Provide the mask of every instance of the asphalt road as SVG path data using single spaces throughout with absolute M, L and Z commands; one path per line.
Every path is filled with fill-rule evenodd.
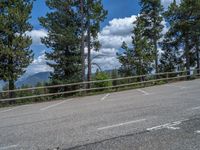
M 135 150 L 161 150 L 174 150 L 178 149 L 185 150 L 200 150 L 200 80 L 194 80 L 192 81 L 187 81 L 158 86 L 107 94 L 78 98 L 34 104 L 9 108 L 0 108 L 0 150 L 52 150 L 57 147 L 61 149 L 96 150 L 100 150 L 104 149 L 111 150 Z

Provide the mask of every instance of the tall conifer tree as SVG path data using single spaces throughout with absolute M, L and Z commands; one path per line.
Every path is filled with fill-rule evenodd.
M 13 90 L 15 87 L 15 82 L 19 77 L 25 73 L 25 68 L 32 62 L 33 58 L 32 50 L 30 50 L 30 46 L 32 43 L 32 41 L 30 37 L 26 35 L 26 32 L 32 30 L 32 27 L 28 21 L 30 18 L 33 2 L 32 0 L 25 0 L 27 1 L 21 0 L 1 0 L 0 3 L 0 79 L 4 80 L 9 82 L 9 90 Z M 11 91 L 10 97 L 14 96 L 12 92 Z
M 198 47 L 199 39 L 198 41 L 199 35 L 199 28 L 198 30 L 200 14 L 199 11 L 200 1 L 198 0 L 195 1 L 191 0 L 182 0 L 180 4 L 181 5 L 177 5 L 175 0 L 174 1 L 169 7 L 167 12 L 165 12 L 165 16 L 167 21 L 170 25 L 170 29 L 169 29 L 173 37 L 174 37 L 173 40 L 177 42 L 175 46 L 179 47 L 179 49 L 183 49 L 182 57 L 183 61 L 181 62 L 185 62 L 184 65 L 187 71 L 187 75 L 190 75 L 190 67 L 193 67 L 195 63 L 194 61 L 195 55 L 193 49 L 197 49 L 196 50 L 197 57 L 199 57 L 197 52 L 199 51 L 198 49 L 199 45 Z
M 145 24 L 144 32 L 144 36 L 148 39 L 149 45 L 150 47 L 153 46 L 155 63 L 155 72 L 158 73 L 158 48 L 159 40 L 160 40 L 162 36 L 163 24 L 162 26 L 163 16 L 162 18 L 163 7 L 161 3 L 161 0 L 141 0 L 140 2 L 141 8 L 142 6 L 140 13 L 141 16 L 140 16 L 143 20 Z
M 98 33 L 100 30 L 100 24 L 105 18 L 107 14 L 107 12 L 103 7 L 102 0 L 86 0 L 85 5 L 85 17 L 87 21 L 86 21 L 87 39 L 87 47 L 88 51 L 87 55 L 88 65 L 87 63 L 88 68 L 87 79 L 89 82 L 91 79 L 92 66 L 91 59 L 91 50 L 92 48 L 96 50 L 97 50 L 100 48 L 100 44 L 97 38 L 98 38 Z M 90 86 L 89 84 L 88 86 Z
M 47 47 L 53 50 L 47 53 L 46 54 L 47 60 L 51 60 L 47 64 L 55 70 L 51 74 L 52 81 L 55 83 L 60 83 L 76 82 L 81 80 L 81 53 L 80 49 L 81 35 L 80 24 L 81 26 L 80 18 L 77 14 L 77 2 L 72 0 L 47 0 L 46 3 L 48 7 L 52 10 L 49 14 L 48 12 L 45 17 L 38 18 L 41 24 L 48 32 L 47 37 L 42 38 L 42 43 L 46 45 Z
M 142 19 L 139 15 L 134 23 L 135 25 L 133 30 L 132 43 L 133 45 L 129 48 L 127 44 L 124 42 L 123 41 L 122 47 L 123 51 L 122 53 L 118 53 L 118 58 L 121 64 L 122 64 L 120 69 L 121 73 L 122 73 L 127 76 L 128 75 L 141 75 L 149 73 L 152 71 L 152 66 L 153 58 L 155 57 L 152 57 L 153 53 L 153 46 L 151 45 L 149 45 L 147 37 L 144 36 L 144 30 L 145 26 L 143 18 Z

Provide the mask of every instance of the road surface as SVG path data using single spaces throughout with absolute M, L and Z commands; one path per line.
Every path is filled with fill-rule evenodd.
M 193 80 L 168 84 L 114 93 L 108 93 L 100 95 L 69 99 L 14 107 L 8 108 L 0 108 L 0 150 L 52 150 L 55 148 L 77 150 L 100 150 L 104 149 L 109 150 L 135 150 L 161 150 L 174 150 L 178 149 L 185 150 L 200 150 L 200 80 Z

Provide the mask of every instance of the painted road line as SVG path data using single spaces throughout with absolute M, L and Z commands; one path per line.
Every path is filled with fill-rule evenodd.
M 196 110 L 200 109 L 200 106 L 196 107 L 195 107 L 188 109 L 191 110 Z
M 181 89 L 186 89 L 186 87 L 182 86 L 174 85 L 170 84 L 166 84 L 168 85 L 164 85 L 170 87 L 175 87 Z
M 73 99 L 68 99 L 70 100 L 66 100 L 52 105 L 50 105 L 46 107 L 40 109 L 40 111 L 44 111 L 49 109 L 60 105 L 64 103 L 72 100 Z
M 176 126 L 181 124 L 183 122 L 181 121 L 176 121 L 178 122 L 174 122 L 170 125 L 166 127 L 167 129 L 176 130 L 180 129 L 180 127 L 176 127 Z
M 9 109 L 1 111 L 0 112 L 1 113 L 9 112 L 10 111 L 15 110 L 15 108 L 11 108 L 13 109 Z
M 142 93 L 144 95 L 149 95 L 151 94 L 141 89 L 137 89 L 137 91 Z
M 108 94 L 106 94 L 103 98 L 102 96 L 101 101 L 105 100 L 108 96 L 110 96 L 109 92 Z
M 16 148 L 19 146 L 17 145 L 9 145 L 11 146 L 1 147 L 0 146 L 0 150 L 5 150 L 9 149 Z
M 0 111 L 0 113 L 4 113 L 7 112 L 18 109 L 20 106 L 19 107 L 11 108 L 6 110 Z
M 138 120 L 135 120 L 131 121 L 118 124 L 116 124 L 112 125 L 99 128 L 97 130 L 101 131 L 102 130 L 111 129 L 109 128 L 114 128 L 122 126 L 131 124 L 141 122 L 146 121 L 146 119 L 142 119 Z
M 198 131 L 195 131 L 195 133 L 200 134 L 200 130 L 196 130 Z
M 186 120 L 180 120 L 182 121 L 178 121 L 174 122 L 161 125 L 149 128 L 147 128 L 147 131 L 154 131 L 163 129 L 167 129 L 176 130 L 180 129 L 180 127 L 176 127 L 176 126 L 181 124 L 183 121 L 188 121 Z
M 26 104 L 28 105 L 24 105 L 18 106 L 8 109 L 0 111 L 0 113 L 3 113 L 15 110 L 20 108 L 25 107 L 31 106 L 31 104 Z
M 147 128 L 147 131 L 159 130 L 165 127 L 171 125 L 168 123 L 166 124 L 160 125 L 149 128 Z

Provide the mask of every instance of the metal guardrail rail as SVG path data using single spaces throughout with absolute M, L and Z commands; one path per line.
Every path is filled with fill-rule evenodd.
M 79 88 L 75 90 L 65 91 L 58 92 L 54 93 L 47 93 L 35 95 L 19 97 L 10 98 L 6 98 L 0 99 L 0 102 L 12 101 L 28 99 L 35 98 L 45 97 L 52 96 L 56 96 L 60 95 L 77 93 L 84 92 L 95 91 L 99 90 L 112 89 L 124 87 L 128 86 L 139 85 L 147 83 L 151 83 L 161 81 L 167 81 L 175 79 L 179 79 L 186 78 L 192 76 L 199 76 L 198 69 L 191 69 L 193 70 L 189 70 L 174 72 L 167 72 L 154 74 L 150 74 L 144 75 L 134 76 L 119 78 L 103 80 L 99 80 L 87 82 L 83 82 L 67 84 L 54 85 L 50 86 L 35 87 L 31 88 L 19 89 L 3 91 L 0 92 L 0 97 L 2 94 L 6 94 L 10 95 L 8 94 L 12 92 L 18 93 L 16 92 L 32 92 L 41 89 L 48 90 L 54 88 L 62 88 L 66 87 L 79 86 Z M 128 83 L 124 83 L 117 85 L 108 86 L 104 87 L 100 87 L 84 88 L 83 90 L 84 85 L 89 84 L 102 83 L 116 81 L 139 79 L 141 79 L 142 78 L 147 78 L 143 81 L 136 81 Z M 188 75 L 186 74 L 189 72 L 193 72 L 192 74 Z M 155 79 L 150 79 L 152 78 L 157 78 Z

